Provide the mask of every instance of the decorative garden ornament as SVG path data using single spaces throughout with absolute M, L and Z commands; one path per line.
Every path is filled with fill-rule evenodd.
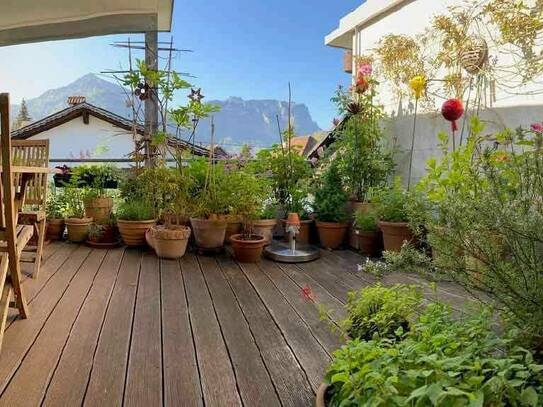
M 464 112 L 464 107 L 462 102 L 458 99 L 453 98 L 446 101 L 442 106 L 441 112 L 443 116 L 446 120 L 451 122 L 451 127 L 454 134 L 458 129 L 456 121 L 461 118 Z
M 201 103 L 201 100 L 204 99 L 204 95 L 201 94 L 201 88 L 196 89 L 192 88 L 191 87 L 191 92 L 189 96 L 187 97 L 192 101 L 197 103 Z
M 422 75 L 419 75 L 414 77 L 409 81 L 409 85 L 410 87 L 413 91 L 417 100 L 421 98 L 426 89 L 427 83 L 426 77 Z
M 474 75 L 478 74 L 484 67 L 488 60 L 488 47 L 487 43 L 483 38 L 479 37 L 474 37 L 469 40 L 467 45 L 465 49 L 461 54 L 461 65 L 469 74 Z

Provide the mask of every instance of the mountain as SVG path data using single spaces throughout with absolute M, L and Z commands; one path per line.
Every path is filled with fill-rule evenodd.
M 238 97 L 231 97 L 226 100 L 209 101 L 220 106 L 222 110 L 214 115 L 215 129 L 215 140 L 224 144 L 225 148 L 231 150 L 242 144 L 248 143 L 255 146 L 268 146 L 278 142 L 277 115 L 282 129 L 285 129 L 288 119 L 288 102 L 273 100 L 244 100 Z M 105 80 L 93 74 L 88 74 L 66 86 L 49 90 L 36 98 L 27 100 L 28 110 L 33 121 L 43 118 L 67 107 L 66 101 L 69 96 L 85 96 L 88 102 L 122 116 L 129 117 L 131 112 L 126 103 L 127 98 L 125 89 L 117 84 Z M 291 110 L 296 133 L 300 135 L 310 134 L 320 130 L 318 125 L 314 122 L 308 109 L 304 104 L 293 103 Z M 208 143 L 211 135 L 209 120 L 204 120 L 199 125 L 195 141 Z M 12 118 L 16 117 L 19 106 L 12 106 Z

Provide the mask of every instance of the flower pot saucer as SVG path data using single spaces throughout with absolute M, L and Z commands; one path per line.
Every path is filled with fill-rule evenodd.
M 264 248 L 264 255 L 273 261 L 285 263 L 300 263 L 309 262 L 318 259 L 320 256 L 320 249 L 315 246 L 304 244 L 297 244 L 295 251 L 292 251 L 288 244 L 288 243 L 275 241 L 270 245 Z
M 101 249 L 111 249 L 119 247 L 122 243 L 121 239 L 118 240 L 110 243 L 103 243 L 93 242 L 88 240 L 86 241 L 86 245 L 92 248 Z

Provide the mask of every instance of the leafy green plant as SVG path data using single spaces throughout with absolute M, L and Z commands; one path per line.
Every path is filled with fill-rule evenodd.
M 60 219 L 64 218 L 66 210 L 67 203 L 66 198 L 62 192 L 57 189 L 54 185 L 50 185 L 48 192 L 46 206 L 46 215 L 47 219 Z
M 327 394 L 329 407 L 342 406 L 447 406 L 540 406 L 543 401 L 543 365 L 536 364 L 531 353 L 523 349 L 511 346 L 510 340 L 499 337 L 491 328 L 492 319 L 490 311 L 484 310 L 478 315 L 462 320 L 453 318 L 449 309 L 441 304 L 431 304 L 405 334 L 402 340 L 391 340 L 387 338 L 380 338 L 367 341 L 357 339 L 350 341 L 334 354 L 334 359 L 326 374 L 326 382 L 330 386 Z
M 151 220 L 155 218 L 155 212 L 153 207 L 150 202 L 144 201 L 140 201 L 133 200 L 129 201 L 124 201 L 120 203 L 117 209 L 117 215 L 118 219 L 122 220 L 133 221 L 140 221 Z
M 358 230 L 365 232 L 374 232 L 378 230 L 378 226 L 377 223 L 378 219 L 376 213 L 372 211 L 368 212 L 358 210 L 355 214 L 355 225 Z
M 390 288 L 377 284 L 376 286 L 364 288 L 357 292 L 350 292 L 346 307 L 349 317 L 343 322 L 342 326 L 350 337 L 366 340 L 381 338 L 400 339 L 410 328 L 410 324 L 415 318 L 416 312 L 420 310 L 422 299 L 422 293 L 416 286 L 396 285 Z
M 72 179 L 69 185 L 65 185 L 63 193 L 63 199 L 65 203 L 65 209 L 64 213 L 67 218 L 85 218 L 85 210 L 83 202 L 84 198 L 84 190 L 75 185 L 75 181 Z
M 400 181 L 397 177 L 392 186 L 392 187 L 378 191 L 373 201 L 376 206 L 379 217 L 380 220 L 390 222 L 408 222 L 409 220 L 407 207 L 408 197 L 408 193 L 402 186 Z
M 346 206 L 348 198 L 346 193 L 343 188 L 337 165 L 332 163 L 317 180 L 316 185 L 316 190 L 314 196 L 314 206 L 317 219 L 324 222 L 343 222 L 347 220 L 348 216 Z

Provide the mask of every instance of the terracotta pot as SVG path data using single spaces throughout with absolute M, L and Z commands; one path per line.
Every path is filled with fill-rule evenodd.
M 317 391 L 316 398 L 315 407 L 326 407 L 326 393 L 328 388 L 328 384 L 322 383 L 319 387 Z
M 89 236 L 88 241 L 92 243 L 104 244 L 109 243 L 109 244 L 118 242 L 119 240 L 118 233 L 118 229 L 116 225 L 101 225 L 101 234 L 98 236 Z
M 311 227 L 314 221 L 312 220 L 301 220 L 300 222 L 300 226 L 299 233 L 296 238 L 296 242 L 304 244 L 308 244 L 310 240 L 311 231 Z M 283 225 L 283 229 L 285 229 L 286 224 L 286 220 L 285 219 L 281 220 L 281 221 Z M 287 237 L 287 235 L 285 231 L 285 240 Z
M 413 233 L 409 227 L 408 223 L 404 222 L 391 222 L 379 221 L 378 223 L 379 227 L 383 233 L 384 245 L 384 250 L 389 251 L 399 252 L 405 241 L 410 243 L 415 241 L 415 237 Z
M 190 218 L 191 224 L 194 234 L 196 244 L 199 248 L 206 249 L 216 249 L 221 248 L 224 246 L 227 224 L 226 220 L 222 219 L 206 219 Z
M 155 219 L 151 220 L 136 221 L 120 220 L 117 221 L 118 227 L 122 238 L 126 245 L 130 247 L 136 247 L 145 245 L 145 234 L 148 229 L 156 224 L 156 220 Z
M 349 209 L 350 214 L 354 216 L 359 211 L 366 214 L 374 210 L 374 204 L 367 202 L 362 202 L 353 200 L 349 202 L 350 211 Z M 349 246 L 355 249 L 359 249 L 359 240 L 358 236 L 356 232 L 356 226 L 353 221 L 349 231 L 348 240 Z
M 244 263 L 253 263 L 258 261 L 261 257 L 263 249 L 265 245 L 265 239 L 263 236 L 253 235 L 251 236 L 251 240 L 244 240 L 242 234 L 238 234 L 231 236 L 231 240 L 232 248 L 234 252 L 234 256 L 237 261 Z
M 157 256 L 161 258 L 174 259 L 180 258 L 184 256 L 191 233 L 191 228 L 184 226 L 176 226 L 172 228 L 163 226 L 152 226 L 146 233 L 147 242 L 155 249 Z
M 270 245 L 273 240 L 273 233 L 278 220 L 275 219 L 260 219 L 262 220 L 257 220 L 253 222 L 253 233 L 256 235 L 260 235 L 264 237 L 265 241 L 265 245 Z
M 69 218 L 65 220 L 68 233 L 68 240 L 72 242 L 77 243 L 82 242 L 86 240 L 88 236 L 89 228 L 93 220 L 92 218 Z
M 317 221 L 317 229 L 319 232 L 319 238 L 322 246 L 326 249 L 336 249 L 341 246 L 345 238 L 349 224 L 345 222 L 344 223 L 334 222 L 323 222 Z
M 242 227 L 242 223 L 240 219 L 236 217 L 232 216 L 226 216 L 225 220 L 227 224 L 226 228 L 225 237 L 225 242 L 223 243 L 227 244 L 230 243 L 230 237 L 233 235 L 241 233 Z
M 52 240 L 61 240 L 63 236 L 65 227 L 65 223 L 64 219 L 47 219 L 46 235 L 47 239 Z
M 377 239 L 377 231 L 357 231 L 357 235 L 359 240 L 359 249 L 362 254 L 369 257 L 376 257 L 378 252 L 377 248 L 378 244 Z
M 113 204 L 113 199 L 110 197 L 99 197 L 91 199 L 84 201 L 85 212 L 86 216 L 93 218 L 95 222 L 99 222 L 105 220 L 109 218 L 112 212 Z

